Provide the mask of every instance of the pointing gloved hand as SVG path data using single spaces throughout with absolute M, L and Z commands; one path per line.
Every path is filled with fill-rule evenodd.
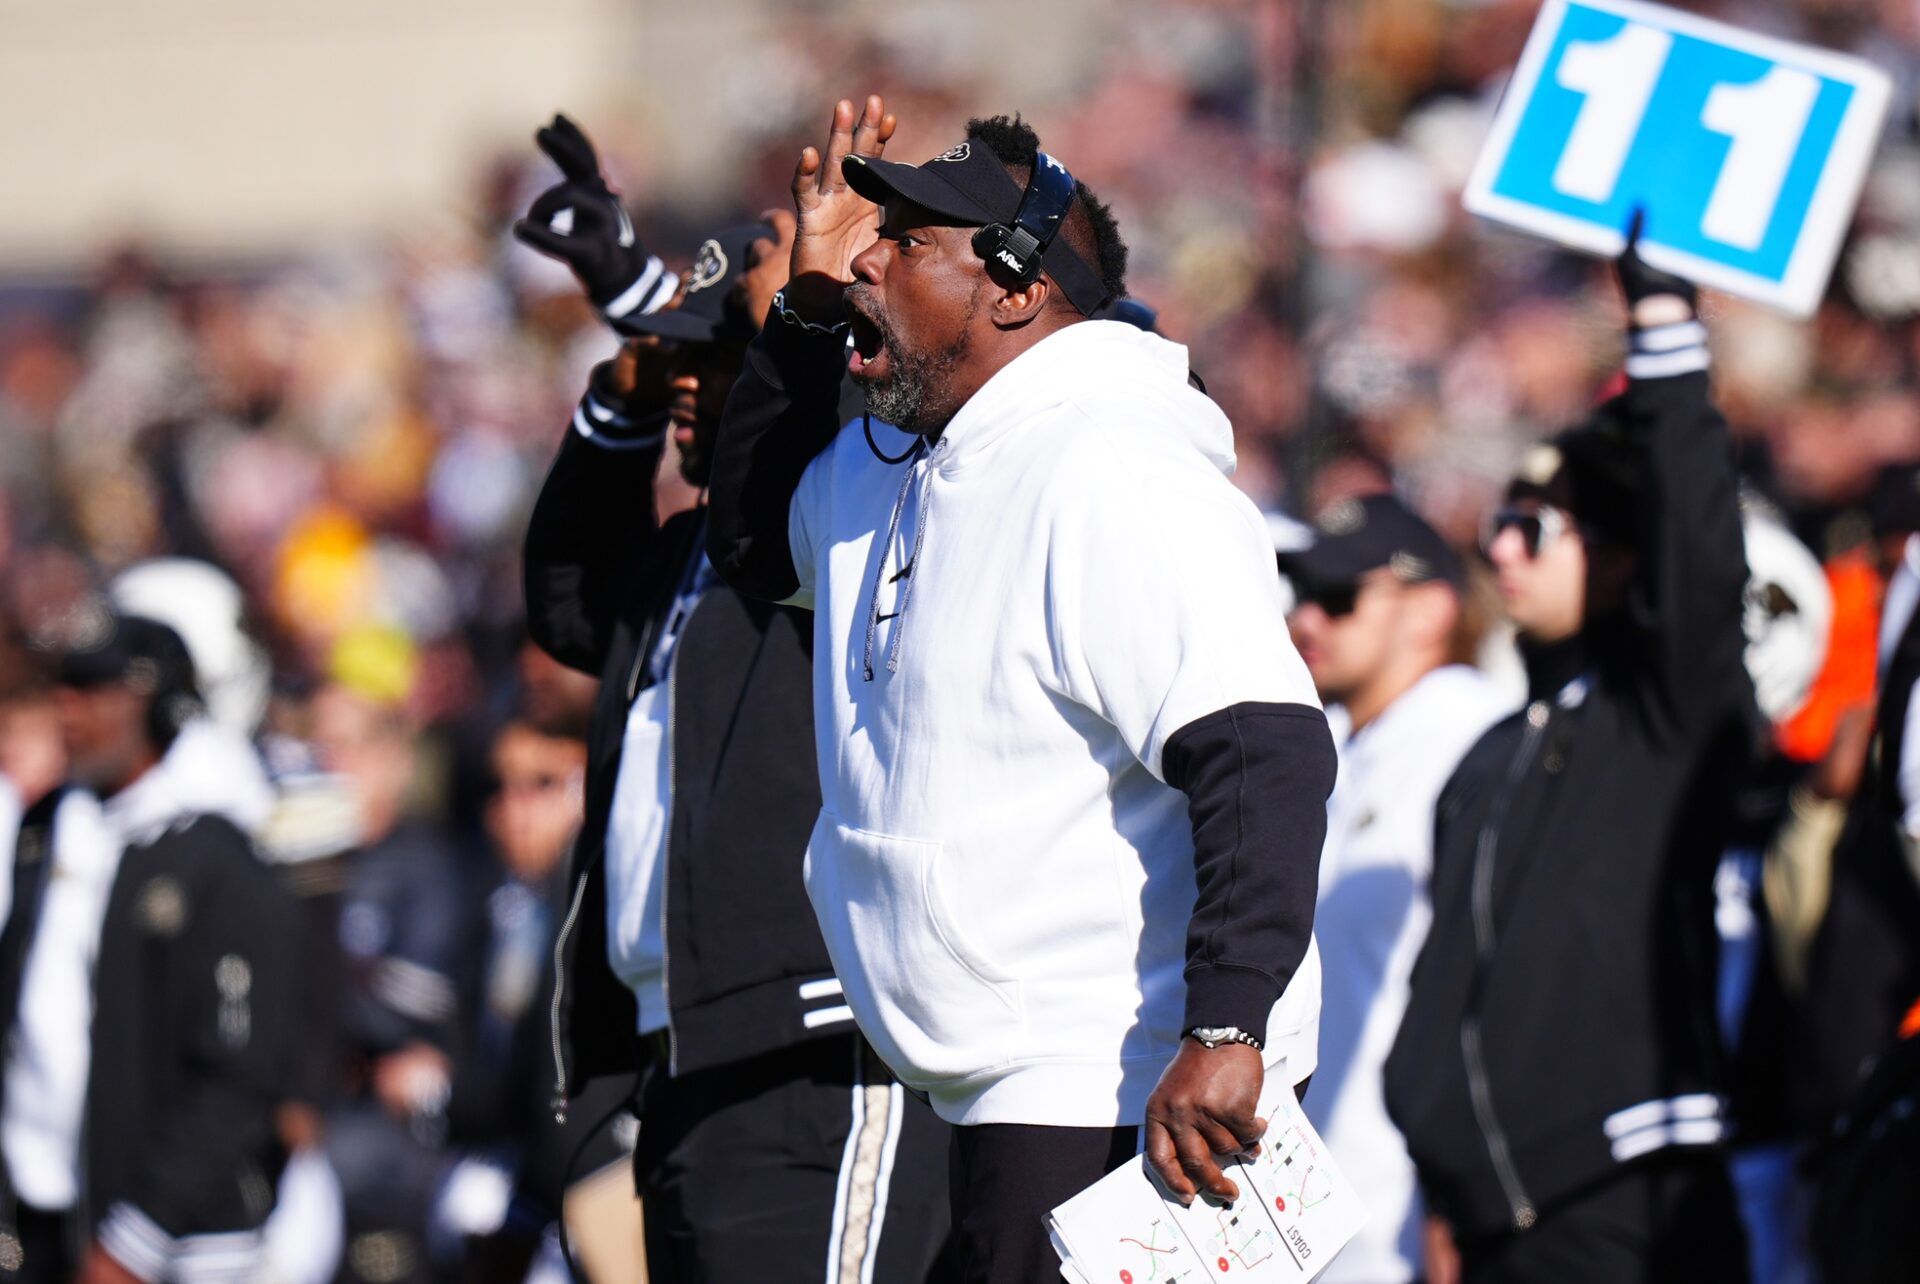
M 674 296 L 679 280 L 639 240 L 625 206 L 603 176 L 592 142 L 570 119 L 557 113 L 552 123 L 536 132 L 536 143 L 562 171 L 563 180 L 537 197 L 525 217 L 513 225 L 514 236 L 525 244 L 566 264 L 578 278 L 607 323 L 624 333 L 623 321 L 658 310 Z
M 1644 211 L 1636 208 L 1628 229 L 1626 246 L 1615 261 L 1616 271 L 1627 302 L 1633 326 L 1640 328 L 1689 320 L 1697 314 L 1698 291 L 1692 282 L 1648 265 L 1639 255 L 1638 246 L 1644 223 Z

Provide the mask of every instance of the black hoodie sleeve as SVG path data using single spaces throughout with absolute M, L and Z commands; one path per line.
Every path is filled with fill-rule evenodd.
M 606 366 L 601 366 L 575 414 L 533 509 L 524 547 L 523 580 L 529 630 L 537 645 L 563 664 L 597 677 L 601 673 L 624 586 L 658 540 L 660 526 L 654 501 L 654 481 L 664 443 L 664 419 L 657 415 L 629 418 L 602 389 Z
M 740 593 L 773 601 L 786 601 L 800 589 L 789 541 L 790 502 L 809 463 L 830 443 L 841 425 L 839 408 L 845 349 L 844 335 L 805 329 L 781 319 L 776 311 L 749 347 L 742 372 L 729 395 L 719 430 L 709 484 L 708 555 L 717 573 Z
M 1235 1026 L 1265 1040 L 1269 1013 L 1305 957 L 1312 930 L 1320 855 L 1326 831 L 1326 806 L 1336 775 L 1336 756 L 1326 718 L 1320 709 L 1298 704 L 1244 702 L 1201 717 L 1170 735 L 1163 754 L 1164 779 L 1187 795 L 1194 842 L 1198 894 L 1187 937 L 1185 1026 Z
M 1651 691 L 1670 728 L 1681 735 L 1697 732 L 1752 702 L 1743 659 L 1742 599 L 1747 572 L 1734 454 L 1726 424 L 1709 399 L 1704 327 L 1694 321 L 1633 332 L 1627 364 L 1629 387 L 1615 402 L 1629 441 L 1642 450 L 1647 502 L 1640 504 L 1635 538 L 1638 563 L 1632 593 L 1632 614 Z

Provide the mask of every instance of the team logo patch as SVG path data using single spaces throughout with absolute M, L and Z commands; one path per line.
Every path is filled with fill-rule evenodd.
M 970 141 L 959 144 L 945 152 L 932 158 L 928 163 L 945 162 L 962 162 L 968 160 L 970 156 Z
M 149 880 L 142 889 L 136 901 L 136 917 L 140 926 L 151 935 L 166 938 L 176 936 L 185 925 L 187 914 L 187 899 L 179 881 L 169 876 L 161 875 Z
M 726 274 L 729 264 L 726 255 L 716 240 L 709 239 L 701 245 L 694 263 L 687 273 L 686 290 L 689 294 L 696 293 L 712 285 Z

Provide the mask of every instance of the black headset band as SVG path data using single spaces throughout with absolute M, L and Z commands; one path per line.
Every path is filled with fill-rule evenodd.
M 1036 157 L 1012 224 L 989 224 L 975 237 L 975 247 L 980 256 L 1024 283 L 1033 281 L 1043 268 L 1077 309 L 1089 316 L 1105 302 L 1109 294 L 1097 273 L 1058 235 L 1076 199 L 1078 184 L 1066 167 L 1042 151 Z

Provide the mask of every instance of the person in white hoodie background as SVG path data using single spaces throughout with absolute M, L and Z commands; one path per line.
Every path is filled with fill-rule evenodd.
M 1303 1105 L 1370 1211 L 1368 1221 L 1319 1277 L 1331 1284 L 1405 1284 L 1420 1277 L 1449 1278 L 1422 1257 L 1423 1218 L 1414 1166 L 1386 1111 L 1381 1071 L 1406 1006 L 1410 973 L 1432 915 L 1429 893 L 1436 800 L 1464 753 L 1512 705 L 1490 679 L 1459 659 L 1472 655 L 1479 641 L 1463 623 L 1465 576 L 1460 560 L 1434 529 L 1391 494 L 1336 502 L 1317 517 L 1309 545 L 1278 555 L 1299 602 L 1288 617 L 1296 644 L 1328 708 L 1340 761 L 1322 864 L 1315 928 L 1321 939 L 1324 1004 L 1318 1072 Z
M 879 98 L 837 104 L 826 154 L 807 148 L 796 170 L 793 272 L 726 406 L 711 478 L 709 552 L 717 571 L 745 593 L 814 609 L 816 736 L 824 806 L 807 851 L 807 885 L 849 1007 L 890 1068 L 956 1127 L 950 1179 L 963 1279 L 1024 1282 L 1057 1275 L 1044 1215 L 1141 1149 L 1177 1198 L 1238 1196 L 1216 1160 L 1257 1140 L 1263 1087 L 1300 1083 L 1314 1070 L 1319 998 L 1311 918 L 1335 754 L 1311 679 L 1289 640 L 1265 522 L 1226 478 L 1234 463 L 1230 423 L 1191 382 L 1185 348 L 1123 323 L 1085 319 L 1124 288 L 1125 248 L 1110 214 L 1015 118 L 972 121 L 965 140 L 917 168 L 880 158 L 894 124 Z M 882 426 L 838 427 L 839 380 L 850 370 Z

